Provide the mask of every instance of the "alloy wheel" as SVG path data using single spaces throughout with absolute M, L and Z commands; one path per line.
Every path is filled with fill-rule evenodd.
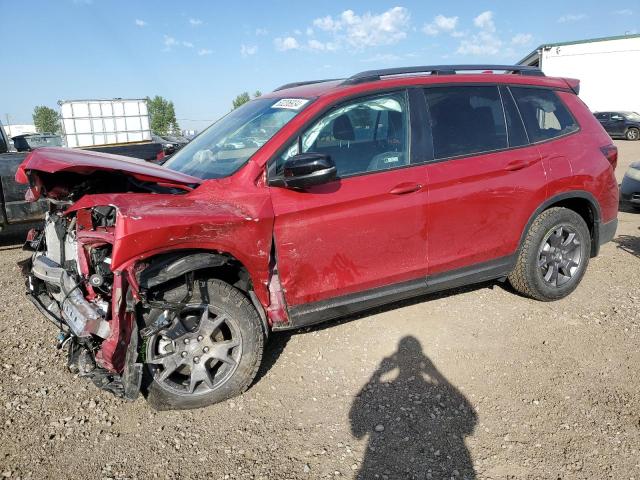
M 235 321 L 215 306 L 203 305 L 176 316 L 171 326 L 155 335 L 148 342 L 146 352 L 146 361 L 150 364 L 155 381 L 164 388 L 182 395 L 204 394 L 218 388 L 230 378 L 236 370 L 242 354 L 242 344 L 240 330 Z
M 579 234 L 573 227 L 566 225 L 560 225 L 551 230 L 544 238 L 538 254 L 538 263 L 539 271 L 544 282 L 549 285 L 555 287 L 561 287 L 571 280 L 577 273 L 581 267 L 583 258 L 582 257 L 581 239 Z

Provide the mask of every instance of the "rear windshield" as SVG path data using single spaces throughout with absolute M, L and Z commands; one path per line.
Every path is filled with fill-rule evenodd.
M 175 154 L 163 165 L 168 168 L 203 179 L 222 178 L 231 175 L 246 163 L 251 156 L 312 101 L 308 99 L 294 98 L 283 99 L 273 98 L 259 98 L 245 104 L 223 117 L 194 139 Z

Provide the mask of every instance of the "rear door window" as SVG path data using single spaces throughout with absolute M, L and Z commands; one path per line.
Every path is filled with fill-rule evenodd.
M 524 121 L 529 138 L 534 142 L 540 142 L 575 132 L 579 129 L 578 124 L 555 92 L 551 90 L 527 87 L 510 87 Z
M 434 159 L 440 159 L 493 151 L 508 148 L 508 141 L 504 111 L 497 86 L 455 86 L 451 87 L 433 87 L 424 90 L 430 114 L 434 149 Z

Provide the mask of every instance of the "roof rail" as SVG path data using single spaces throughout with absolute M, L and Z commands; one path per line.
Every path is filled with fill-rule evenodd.
M 333 78 L 335 79 L 328 79 L 316 80 L 296 82 L 285 84 L 273 90 L 275 92 L 291 88 L 320 83 L 333 81 L 342 80 L 343 79 L 337 79 Z
M 534 76 L 545 76 L 543 72 L 537 67 L 518 65 L 484 65 L 446 65 L 426 66 L 404 67 L 365 71 L 354 75 L 346 79 L 342 84 L 354 84 L 379 80 L 383 77 L 416 74 L 447 75 L 451 75 L 461 71 L 503 71 L 515 74 Z

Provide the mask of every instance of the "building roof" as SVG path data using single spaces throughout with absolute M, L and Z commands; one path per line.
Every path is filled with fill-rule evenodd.
M 592 38 L 580 40 L 561 42 L 541 44 L 517 63 L 519 65 L 526 65 L 527 61 L 537 54 L 539 50 L 546 48 L 550 48 L 562 46 L 592 43 L 610 41 L 627 39 L 636 38 L 640 38 L 640 34 L 630 34 L 626 35 L 612 36 L 606 37 Z

